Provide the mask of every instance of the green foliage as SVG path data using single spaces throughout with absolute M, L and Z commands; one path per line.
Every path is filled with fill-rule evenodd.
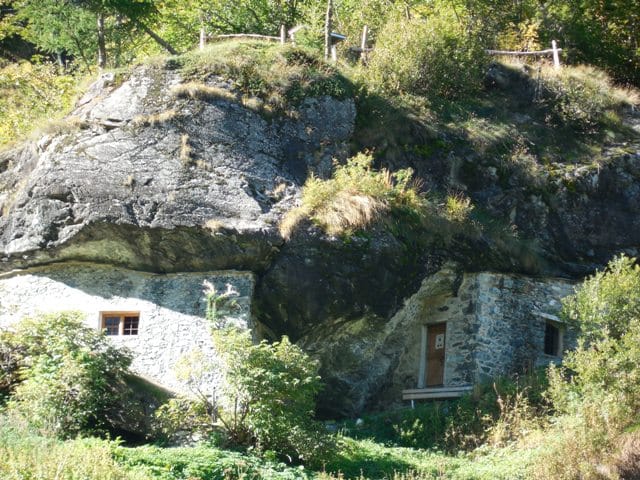
M 434 448 L 452 452 L 475 449 L 483 445 L 503 446 L 521 438 L 529 431 L 539 426 L 546 410 L 546 402 L 542 397 L 547 385 L 546 376 L 542 370 L 532 374 L 515 378 L 500 378 L 493 382 L 476 385 L 473 392 L 457 400 L 438 402 L 426 402 L 418 405 L 413 409 L 402 409 L 364 417 L 364 426 L 359 426 L 350 421 L 345 424 L 344 433 L 355 438 L 371 438 L 388 445 L 416 448 Z
M 151 476 L 129 470 L 118 464 L 113 457 L 113 452 L 116 447 L 115 443 L 97 439 L 85 439 L 71 440 L 64 442 L 54 439 L 36 436 L 0 417 L 0 477 L 4 480 L 48 480 L 52 479 L 71 480 L 151 480 Z
M 460 97 L 478 91 L 482 85 L 486 64 L 485 48 L 474 33 L 468 31 L 456 21 L 453 12 L 444 10 L 425 19 L 418 18 L 413 20 L 393 20 L 387 23 L 380 33 L 368 67 L 365 73 L 365 80 L 373 86 L 389 95 L 401 93 L 423 95 L 433 99 Z
M 366 228 L 382 218 L 385 214 L 405 212 L 420 218 L 424 215 L 427 201 L 419 192 L 417 183 L 413 182 L 413 170 L 403 169 L 393 173 L 385 169 L 377 171 L 372 168 L 373 159 L 371 155 L 361 153 L 349 159 L 345 165 L 336 165 L 331 179 L 323 180 L 313 176 L 305 183 L 302 196 L 302 206 L 289 212 L 280 225 L 280 231 L 285 238 L 289 237 L 299 222 L 304 218 L 309 218 L 333 235 Z
M 563 316 L 581 330 L 583 338 L 588 342 L 604 341 L 610 339 L 617 340 L 634 328 L 640 319 L 640 268 L 636 263 L 635 259 L 622 255 L 613 259 L 605 270 L 597 272 L 583 282 L 573 295 L 566 298 L 563 303 Z
M 233 416 L 244 417 L 247 429 L 253 438 L 259 451 L 271 450 L 290 457 L 297 462 L 313 463 L 326 454 L 329 443 L 321 432 L 321 427 L 313 421 L 315 398 L 321 386 L 317 362 L 312 360 L 298 347 L 290 342 L 286 336 L 280 341 L 271 344 L 264 341 L 254 345 L 248 334 L 230 330 L 215 332 L 218 337 L 215 343 L 222 354 L 226 365 L 226 398 L 233 401 L 234 409 L 238 404 L 238 411 L 233 411 Z M 227 426 L 231 423 L 231 417 L 228 413 L 231 401 L 220 417 Z
M 542 93 L 540 101 L 552 114 L 554 122 L 563 125 L 568 125 L 578 130 L 591 131 L 603 125 L 609 118 L 637 101 L 637 97 L 630 92 L 615 88 L 607 74 L 600 70 L 584 66 L 575 68 L 565 68 L 558 70 L 548 68 L 544 70 L 541 87 Z
M 120 405 L 125 390 L 124 376 L 131 361 L 129 356 L 112 346 L 102 334 L 83 325 L 78 314 L 64 312 L 23 320 L 14 331 L 6 334 L 6 342 L 21 353 L 17 361 L 21 381 L 15 388 L 7 407 L 10 414 L 21 418 L 36 430 L 44 434 L 64 438 L 87 432 L 98 432 L 110 426 L 113 414 Z
M 327 95 L 342 99 L 351 95 L 352 89 L 348 81 L 332 66 L 323 62 L 314 54 L 306 50 L 288 45 L 284 47 L 264 42 L 250 41 L 229 41 L 211 45 L 204 50 L 191 52 L 177 59 L 185 78 L 204 80 L 212 76 L 219 75 L 232 80 L 235 88 L 246 98 L 257 97 L 263 105 L 265 112 L 285 112 L 291 107 L 297 105 L 306 98 Z
M 263 453 L 272 451 L 291 462 L 314 463 L 330 450 L 330 441 L 313 419 L 316 395 L 321 387 L 317 361 L 312 360 L 298 347 L 284 337 L 278 342 L 270 343 L 263 341 L 254 345 L 249 332 L 233 326 L 223 325 L 217 314 L 224 301 L 231 301 L 233 295 L 219 294 L 209 283 L 206 290 L 209 318 L 212 322 L 214 344 L 221 360 L 220 365 L 209 365 L 201 354 L 194 352 L 179 365 L 178 377 L 195 393 L 192 399 L 177 399 L 162 407 L 158 413 L 160 427 L 169 437 L 186 428 L 208 434 L 222 428 L 228 443 L 235 445 L 251 446 Z M 202 384 L 214 368 L 219 368 L 224 375 L 221 388 L 214 392 L 203 391 Z
M 637 422 L 640 408 L 640 317 L 638 307 L 640 292 L 640 270 L 633 259 L 621 256 L 611 261 L 605 271 L 599 272 L 587 279 L 574 295 L 564 301 L 564 313 L 572 321 L 579 322 L 583 329 L 583 335 L 576 350 L 568 353 L 563 361 L 563 368 L 551 368 L 549 396 L 557 413 L 556 439 L 541 469 L 543 474 L 559 478 L 586 478 L 595 475 L 597 462 L 601 462 L 614 452 L 620 435 L 625 429 Z M 559 455 L 563 456 L 561 462 L 553 459 Z
M 543 18 L 547 38 L 554 36 L 562 41 L 563 45 L 571 47 L 570 61 L 594 64 L 605 69 L 620 82 L 640 85 L 640 51 L 638 47 L 640 39 L 640 9 L 636 0 L 609 2 L 602 2 L 594 0 L 564 0 L 550 4 L 548 8 L 538 14 Z
M 54 119 L 63 115 L 71 108 L 78 90 L 78 79 L 71 75 L 65 74 L 52 64 L 35 64 L 24 62 L 19 64 L 12 64 L 0 69 L 0 147 L 24 136 L 45 120 Z
M 193 479 L 204 480 L 301 480 L 310 478 L 304 469 L 288 468 L 285 464 L 264 459 L 254 455 L 202 446 L 190 448 L 162 448 L 147 446 L 131 449 L 127 448 L 115 448 L 114 453 L 119 463 L 125 466 L 129 472 L 155 480 L 189 480 Z

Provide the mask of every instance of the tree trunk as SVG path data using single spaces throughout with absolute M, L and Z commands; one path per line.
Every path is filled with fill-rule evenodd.
M 135 24 L 146 33 L 157 43 L 161 46 L 171 54 L 176 56 L 178 53 L 170 44 L 153 31 L 147 26 L 143 23 L 137 20 L 134 20 Z
M 328 0 L 327 4 L 327 8 L 325 22 L 325 49 L 324 56 L 325 60 L 328 60 L 331 53 L 331 48 L 332 40 L 331 36 L 332 26 L 333 4 L 333 0 Z
M 106 67 L 107 59 L 106 49 L 105 34 L 105 21 L 103 13 L 99 13 L 97 19 L 97 25 L 98 47 L 98 68 L 101 70 Z

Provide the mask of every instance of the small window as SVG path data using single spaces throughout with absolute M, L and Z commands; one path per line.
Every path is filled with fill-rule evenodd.
M 562 331 L 560 327 L 556 325 L 551 322 L 546 322 L 545 326 L 544 347 L 544 353 L 548 355 L 560 357 L 562 352 Z
M 101 327 L 107 336 L 116 336 L 123 335 L 127 336 L 132 335 L 137 335 L 139 328 L 139 313 L 135 312 L 101 312 Z

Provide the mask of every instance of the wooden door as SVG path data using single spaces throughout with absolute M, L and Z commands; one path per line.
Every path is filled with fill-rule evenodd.
M 446 323 L 427 325 L 427 362 L 426 387 L 443 385 L 444 375 L 445 350 L 446 338 Z

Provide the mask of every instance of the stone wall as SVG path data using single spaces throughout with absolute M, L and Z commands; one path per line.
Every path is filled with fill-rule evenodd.
M 572 283 L 556 278 L 537 278 L 489 272 L 463 274 L 455 264 L 447 264 L 438 272 L 424 279 L 420 288 L 405 300 L 403 307 L 388 321 L 372 316 L 338 322 L 321 326 L 302 340 L 301 344 L 322 361 L 322 377 L 329 387 L 322 395 L 320 409 L 326 416 L 357 415 L 363 410 L 400 403 L 402 389 L 418 387 L 421 368 L 423 331 L 429 324 L 446 323 L 444 384 L 450 386 L 471 384 L 497 376 L 526 370 L 532 367 L 560 361 L 560 357 L 544 355 L 545 322 L 555 318 L 561 306 L 561 299 L 573 291 Z M 575 334 L 566 331 L 563 345 L 569 349 L 575 342 Z
M 176 378 L 174 369 L 180 358 L 200 349 L 210 360 L 216 357 L 205 317 L 205 305 L 202 282 L 207 279 L 223 292 L 229 283 L 240 293 L 233 311 L 221 311 L 225 321 L 251 327 L 251 301 L 254 285 L 253 274 L 245 272 L 225 271 L 159 275 L 89 264 L 60 264 L 46 267 L 14 272 L 0 276 L 0 326 L 5 326 L 41 312 L 75 310 L 84 313 L 87 326 L 101 328 L 100 312 L 111 311 L 140 312 L 139 335 L 109 337 L 117 344 L 130 349 L 134 353 L 133 370 L 142 376 L 163 386 L 183 392 L 184 387 Z M 216 381 L 214 372 L 209 377 L 210 386 Z

